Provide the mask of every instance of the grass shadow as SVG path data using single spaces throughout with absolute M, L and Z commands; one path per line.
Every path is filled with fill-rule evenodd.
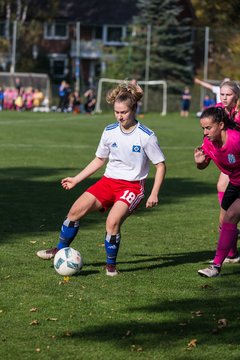
M 238 306 L 238 296 L 232 296 L 223 298 L 219 297 L 216 282 L 212 286 L 199 288 L 199 297 L 195 299 L 183 299 L 167 301 L 160 299 L 156 302 L 143 307 L 139 306 L 132 306 L 128 307 L 129 320 L 121 319 L 121 313 L 114 321 L 105 323 L 101 325 L 96 324 L 92 326 L 83 326 L 78 330 L 72 331 L 70 336 L 67 341 L 78 339 L 87 341 L 90 343 L 109 342 L 117 348 L 126 349 L 132 348 L 132 352 L 140 348 L 144 351 L 155 349 L 169 349 L 169 351 L 183 341 L 196 339 L 199 345 L 202 349 L 215 344 L 228 346 L 239 346 L 238 322 L 234 315 L 239 313 Z M 220 319 L 226 319 L 226 326 L 221 326 Z M 204 359 L 198 351 L 197 352 L 197 359 Z M 182 347 L 187 349 L 187 343 L 183 342 Z M 62 333 L 61 338 L 67 338 Z
M 1 242 L 7 241 L 9 236 L 13 234 L 32 233 L 55 231 L 60 227 L 67 212 L 72 204 L 80 194 L 97 180 L 93 178 L 87 179 L 81 184 L 71 191 L 66 191 L 61 188 L 60 181 L 49 181 L 49 177 L 55 177 L 67 169 L 61 168 L 54 169 L 46 168 L 35 168 L 21 167 L 19 168 L 9 168 L 1 169 L 0 174 L 0 200 L 1 202 L 0 215 L 2 222 L 2 234 Z M 184 198 L 205 193 L 211 193 L 216 191 L 213 185 L 202 182 L 197 182 L 187 178 L 167 178 L 161 193 L 161 204 L 172 204 L 180 202 Z M 82 223 L 81 227 L 87 227 L 93 224 L 99 223 L 103 220 L 99 213 L 95 213 L 87 216 Z M 139 209 L 141 213 L 151 214 L 150 210 L 145 208 L 145 202 L 144 200 Z M 153 183 L 153 179 L 149 178 L 146 187 L 146 199 Z M 71 169 L 71 173 L 76 173 L 77 169 Z M 39 180 L 39 178 L 47 180 Z

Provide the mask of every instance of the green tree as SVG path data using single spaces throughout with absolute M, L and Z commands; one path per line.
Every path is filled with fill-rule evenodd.
M 53 0 L 49 1 L 45 0 L 41 0 L 41 4 L 38 0 L 0 0 L 0 15 L 5 24 L 5 47 L 1 46 L 0 52 L 9 53 L 9 59 L 11 57 L 13 34 L 13 21 L 17 21 L 17 48 L 16 67 L 16 71 L 36 71 L 45 72 L 48 68 L 48 63 L 45 53 L 42 54 L 39 45 L 41 43 L 41 39 L 43 35 L 43 26 L 42 22 L 50 20 L 53 18 L 59 6 L 59 0 Z M 38 45 L 38 59 L 33 59 L 32 51 L 34 45 Z M 2 40 L 0 45 L 3 45 Z
M 200 41 L 196 47 L 196 56 L 197 72 L 199 77 L 203 77 L 203 51 L 201 55 L 199 54 L 204 47 L 204 32 L 206 27 L 209 27 L 209 36 L 208 73 L 207 75 L 208 79 L 215 79 L 220 81 L 226 77 L 237 80 L 240 79 L 239 61 L 240 57 L 239 47 L 240 41 L 240 30 L 239 26 L 240 20 L 240 4 L 239 0 L 230 0 L 232 1 L 218 0 L 217 2 L 205 0 L 192 0 L 196 16 L 196 20 L 194 23 L 196 33 L 200 34 Z
M 191 0 L 195 10 L 196 18 L 195 25 L 202 26 L 207 26 L 216 28 L 231 28 L 231 29 L 235 28 L 239 29 L 240 17 L 240 4 L 239 0 L 232 0 L 228 1 L 224 0 L 213 1 L 205 0 Z
M 192 80 L 193 67 L 192 58 L 193 49 L 192 36 L 192 31 L 190 25 L 190 19 L 185 17 L 179 0 L 138 0 L 138 6 L 140 11 L 139 16 L 135 18 L 136 34 L 133 44 L 132 58 L 134 62 L 135 69 L 139 77 L 144 78 L 145 74 L 147 35 L 150 37 L 149 78 L 151 80 L 162 79 L 167 80 L 170 85 L 175 89 L 184 84 L 190 84 Z
M 105 77 L 119 79 L 130 79 L 135 77 L 134 72 L 134 65 L 132 59 L 132 55 L 131 38 L 129 37 L 128 39 L 124 39 L 129 45 L 118 48 L 114 47 L 104 47 L 104 51 L 106 62 L 106 71 L 104 74 Z
M 52 1 L 44 0 L 39 1 L 37 0 L 0 0 L 0 15 L 2 19 L 16 20 L 22 23 L 26 21 L 28 17 L 37 19 L 41 20 L 46 19 L 51 19 L 54 15 L 56 11 L 59 7 L 59 0 L 50 0 Z

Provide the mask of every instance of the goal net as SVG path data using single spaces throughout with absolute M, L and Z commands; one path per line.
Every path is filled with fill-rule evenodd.
M 153 111 L 160 112 L 162 116 L 167 114 L 167 82 L 163 80 L 151 80 L 149 81 L 138 81 L 138 84 L 143 87 L 144 93 L 143 101 L 144 107 L 144 112 L 149 111 Z M 107 92 L 110 88 L 109 84 L 115 83 L 116 84 L 120 83 L 124 80 L 105 78 L 101 78 L 98 83 L 97 100 L 95 110 L 96 113 L 102 112 L 103 102 L 105 98 Z
M 37 73 L 23 73 L 17 72 L 13 73 L 7 72 L 0 72 L 0 82 L 1 86 L 6 87 L 15 87 L 16 82 L 15 82 L 17 78 L 20 80 L 21 86 L 25 88 L 30 87 L 41 90 L 43 92 L 44 96 L 44 105 L 48 107 L 51 99 L 50 80 L 48 75 L 47 74 Z

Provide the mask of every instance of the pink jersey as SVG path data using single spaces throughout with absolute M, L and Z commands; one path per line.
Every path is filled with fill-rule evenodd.
M 233 120 L 237 123 L 240 124 L 240 112 L 236 110 L 236 106 L 232 108 L 229 114 L 230 118 L 231 117 L 233 116 Z M 222 102 L 220 102 L 216 104 L 215 107 L 219 107 L 224 108 L 224 104 L 223 106 Z
M 218 147 L 217 144 L 211 141 L 205 136 L 202 146 L 203 151 L 206 156 L 206 160 L 212 159 L 218 168 L 224 173 L 228 175 L 231 183 L 235 186 L 240 186 L 240 145 L 239 147 L 240 141 L 240 131 L 229 129 L 227 131 L 227 140 L 223 147 Z

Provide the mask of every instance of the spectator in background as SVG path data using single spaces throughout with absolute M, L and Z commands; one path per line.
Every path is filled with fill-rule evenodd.
M 84 109 L 86 113 L 91 114 L 94 112 L 96 103 L 96 97 L 95 93 L 93 89 L 88 89 L 84 94 L 84 96 L 86 100 L 84 105 Z
M 22 87 L 21 86 L 20 91 L 15 87 L 7 87 L 3 90 L 2 86 L 1 88 L 0 86 L 0 109 L 11 110 L 23 111 L 24 110 L 32 110 L 35 108 L 39 107 L 42 103 L 44 99 L 44 95 L 43 92 L 38 89 L 35 89 L 30 86 L 26 88 Z
M 211 98 L 210 97 L 209 95 L 205 95 L 204 98 L 202 108 L 202 110 L 196 113 L 197 117 L 200 117 L 202 113 L 202 111 L 208 108 L 208 107 L 215 106 L 215 100 Z
M 28 87 L 25 91 L 23 96 L 24 102 L 24 106 L 25 110 L 32 110 L 33 108 L 33 89 L 32 87 Z
M 2 87 L 0 87 L 0 110 L 1 112 L 4 108 L 4 91 Z
M 15 101 L 17 97 L 18 94 L 16 89 L 14 88 L 7 87 L 4 92 L 4 109 L 10 110 L 14 110 L 15 108 Z
M 61 112 L 62 111 L 64 102 L 65 94 L 66 82 L 67 81 L 63 80 L 60 85 L 59 88 L 58 92 L 59 98 L 59 103 L 58 108 Z
M 79 114 L 81 111 L 81 104 L 82 104 L 80 96 L 78 92 L 78 91 L 75 90 L 74 92 L 70 94 L 70 104 L 69 104 L 71 109 L 74 114 Z
M 14 101 L 14 109 L 18 111 L 20 111 L 24 110 L 25 96 L 24 90 L 21 87 L 21 89 L 18 93 Z
M 63 102 L 63 111 L 66 112 L 70 111 L 69 107 L 70 105 L 70 96 L 72 92 L 71 88 L 69 83 L 66 83 L 65 90 L 65 92 Z
M 33 107 L 37 107 L 41 106 L 42 103 L 44 99 L 44 95 L 42 91 L 40 89 L 36 88 L 33 93 Z
M 205 95 L 203 102 L 203 110 L 204 110 L 209 107 L 211 106 L 215 106 L 215 100 L 211 98 L 210 97 L 209 95 Z
M 189 113 L 190 106 L 191 102 L 191 96 L 190 91 L 188 87 L 185 87 L 183 94 L 182 92 L 181 101 L 181 109 L 180 116 L 183 117 L 188 117 Z
M 16 89 L 18 94 L 21 92 L 22 88 L 22 86 L 21 81 L 19 77 L 16 77 L 15 80 L 15 89 Z

